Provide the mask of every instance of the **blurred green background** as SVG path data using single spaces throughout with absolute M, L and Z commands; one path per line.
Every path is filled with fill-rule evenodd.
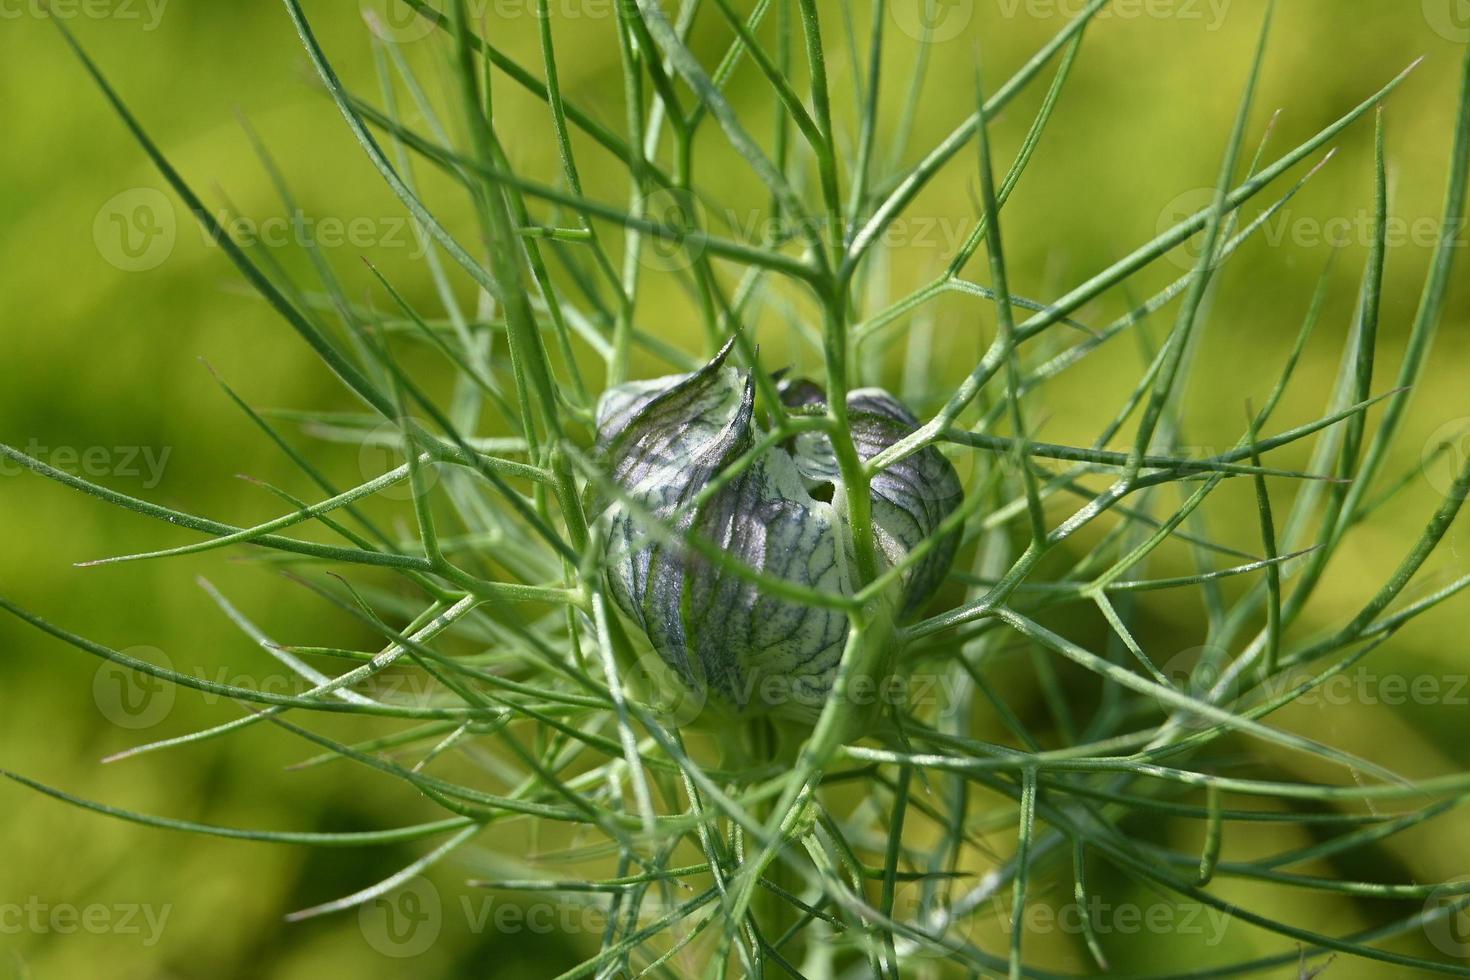
M 354 405 L 302 342 L 255 298 L 170 197 L 128 248 L 118 227 L 165 187 L 33 2 L 0 0 L 0 378 L 0 440 L 128 493 L 242 525 L 278 514 L 280 502 L 235 477 L 242 472 L 310 496 L 310 488 L 217 389 L 203 357 L 254 405 L 327 411 Z M 553 976 L 598 939 L 476 925 L 487 897 L 465 891 L 463 864 L 434 872 L 444 931 L 411 959 L 354 912 L 287 926 L 283 914 L 364 888 L 423 853 L 415 847 L 322 851 L 202 838 L 110 821 L 0 781 L 0 974 L 41 978 Z M 368 295 L 367 253 L 417 301 L 433 297 L 400 212 L 313 81 L 281 5 L 207 0 L 52 2 L 207 203 L 262 220 L 284 214 L 236 119 L 242 113 L 264 135 L 349 290 Z M 1090 29 L 1072 82 L 1005 220 L 1014 291 L 1042 299 L 1056 295 L 1156 234 L 1213 182 L 1265 5 L 1257 0 L 1125 1 Z M 103 767 L 106 754 L 236 717 L 229 703 L 131 686 L 81 653 L 0 616 L 0 766 L 115 806 L 209 823 L 269 829 L 371 829 L 423 820 L 430 811 L 411 794 L 339 764 L 299 775 L 283 768 L 310 753 L 284 733 L 264 729 Z M 84 571 L 73 562 L 186 542 L 192 537 L 34 477 L 0 474 L 0 593 L 78 633 L 215 680 L 269 681 L 279 669 L 226 619 L 194 581 L 204 575 L 278 641 L 336 643 L 356 629 L 294 584 L 221 555 Z M 1393 211 L 1404 231 L 1390 252 L 1378 390 L 1390 385 L 1430 254 L 1417 221 L 1439 214 L 1462 55 L 1470 27 L 1458 0 L 1293 0 L 1281 5 L 1250 138 L 1281 108 L 1272 157 L 1336 119 L 1420 55 L 1428 58 L 1391 99 L 1386 112 Z M 1268 392 L 1333 246 L 1323 237 L 1346 232 L 1328 312 L 1280 421 L 1311 419 L 1326 398 L 1362 271 L 1372 198 L 1371 118 L 1344 134 L 1337 159 L 1223 273 L 1190 403 L 1190 438 L 1201 446 L 1233 444 L 1248 400 Z M 903 32 L 914 10 L 895 1 L 879 154 L 911 164 L 970 111 L 975 44 L 982 44 L 991 91 L 1082 5 L 1044 0 L 958 0 L 946 5 L 928 86 L 905 146 L 891 140 L 915 48 Z M 1462 769 L 1470 760 L 1466 705 L 1447 696 L 1430 705 L 1293 706 L 1279 721 L 1413 777 Z M 1350 542 L 1302 630 L 1355 611 L 1439 500 L 1431 472 Z M 923 194 L 885 261 L 894 295 L 938 273 L 975 215 L 972 157 L 967 153 Z M 1461 255 L 1448 319 L 1400 446 L 1395 471 L 1416 467 L 1430 434 L 1470 414 L 1469 256 Z M 617 128 L 619 72 L 606 1 L 552 0 L 566 94 Z M 1089 441 L 1131 383 L 1138 353 L 1126 337 L 1052 388 L 1045 437 Z M 1450 679 L 1467 670 L 1467 604 L 1458 600 L 1394 640 L 1375 662 L 1382 671 Z M 1387 880 L 1444 880 L 1470 873 L 1467 825 L 1451 818 L 1388 846 Z M 964 374 L 988 338 L 990 310 L 975 299 L 938 304 L 929 392 Z M 370 43 L 355 0 L 314 0 L 305 6 L 345 79 L 376 100 Z M 502 87 L 501 134 L 518 170 L 545 178 L 556 164 L 545 110 Z M 1342 934 L 1385 916 L 1384 907 L 1274 889 L 1257 900 L 1302 925 Z M 700 179 L 739 215 L 758 215 L 765 196 L 712 131 Z M 682 293 L 654 279 L 639 314 L 645 327 L 695 350 L 699 338 Z M 496 42 L 540 71 L 531 4 L 505 1 L 485 5 Z M 1151 603 L 1155 633 L 1197 643 L 1199 600 L 1186 594 Z M 1142 970 L 1177 966 L 1196 946 L 1158 938 L 1114 947 L 1121 965 Z M 771 96 L 748 64 L 731 83 L 731 98 L 766 134 Z M 999 158 L 1009 161 L 1045 88 L 1044 79 L 998 121 Z M 1425 577 L 1437 583 L 1470 569 L 1470 530 L 1461 525 Z M 320 465 L 345 480 L 382 471 L 381 461 L 323 444 Z M 828 4 L 835 91 L 851 84 L 836 2 Z M 1246 930 L 1231 933 L 1231 957 L 1282 950 L 1280 941 Z M 618 179 L 582 151 L 593 193 L 621 203 Z M 1215 519 L 1253 533 L 1249 495 L 1237 493 Z M 710 63 L 726 35 L 705 15 L 694 46 Z M 1058 966 L 1086 969 L 1071 936 L 1042 954 Z M 816 364 L 771 325 L 762 341 L 799 364 Z M 1328 977 L 1400 976 L 1394 971 L 1339 961 Z M 1231 842 L 1247 851 L 1292 843 L 1294 830 Z M 290 270 L 305 269 L 300 251 L 262 242 Z M 1121 308 L 1116 297 L 1087 309 L 1084 319 L 1103 323 Z M 414 41 L 409 55 L 432 67 L 436 41 Z M 469 211 L 444 196 L 449 224 L 466 228 Z M 1182 270 L 1164 261 L 1140 281 L 1160 284 Z M 874 379 L 899 384 L 897 352 Z M 519 833 L 481 845 L 524 849 Z M 1397 946 L 1431 955 L 1423 936 Z M 639 357 L 637 373 L 667 370 Z M 405 504 L 382 510 L 408 521 Z

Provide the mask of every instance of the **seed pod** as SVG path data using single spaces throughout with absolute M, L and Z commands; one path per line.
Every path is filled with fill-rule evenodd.
M 604 394 L 597 412 L 599 454 L 622 494 L 602 501 L 607 523 L 605 558 L 610 592 L 619 608 L 638 624 L 663 662 L 689 687 L 743 712 L 766 711 L 808 719 L 820 710 L 833 684 L 849 628 L 845 613 L 771 595 L 758 584 L 681 545 L 678 536 L 694 533 L 762 574 L 834 595 L 853 595 L 854 577 L 841 474 L 826 434 L 807 432 L 763 453 L 695 508 L 690 503 L 757 442 L 752 376 L 726 364 L 729 344 L 698 372 L 617 387 Z M 871 505 L 876 543 L 883 562 L 891 567 L 932 534 L 962 500 L 962 486 L 946 457 L 925 447 L 871 480 Z M 851 392 L 847 401 L 852 438 L 862 459 L 869 459 L 912 432 L 918 422 L 898 400 L 878 388 Z M 914 612 L 934 593 L 952 563 L 959 539 L 951 533 L 902 576 L 900 615 Z M 781 400 L 794 410 L 822 410 L 825 394 L 810 381 L 783 381 Z M 673 528 L 674 535 L 652 533 L 639 512 Z

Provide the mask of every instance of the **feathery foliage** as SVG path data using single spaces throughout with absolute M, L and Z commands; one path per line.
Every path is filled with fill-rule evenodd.
M 1340 956 L 1463 976 L 1470 967 L 1392 941 L 1452 920 L 1470 901 L 1466 883 L 1355 881 L 1290 868 L 1376 846 L 1470 801 L 1470 773 L 1421 782 L 1273 723 L 1273 714 L 1349 670 L 1470 584 L 1468 577 L 1407 602 L 1406 591 L 1456 519 L 1470 485 L 1468 468 L 1368 601 L 1325 634 L 1300 629 L 1306 603 L 1341 565 L 1342 544 L 1402 486 L 1386 468 L 1445 306 L 1470 171 L 1470 59 L 1455 133 L 1440 244 L 1393 388 L 1373 389 L 1387 215 L 1384 113 L 1377 113 L 1376 239 L 1334 387 L 1317 420 L 1286 427 L 1276 417 L 1325 297 L 1305 297 L 1302 332 L 1267 401 L 1250 411 L 1231 450 L 1189 454 L 1180 397 L 1193 375 L 1218 271 L 1316 171 L 1282 186 L 1352 125 L 1368 125 L 1409 69 L 1284 155 L 1250 149 L 1254 92 L 1269 55 L 1269 10 L 1209 205 L 1053 299 L 1017 296 L 1007 275 L 1005 206 L 1035 155 L 1066 140 L 1046 129 L 1103 0 L 1095 0 L 993 93 L 976 86 L 973 112 L 912 165 L 881 151 L 897 134 L 878 133 L 880 68 L 900 44 L 877 0 L 864 50 L 846 11 L 810 0 L 683 0 L 672 15 L 654 0 L 619 0 L 603 29 L 622 57 L 621 89 L 600 106 L 571 103 L 559 88 L 557 22 L 538 0 L 541 64 L 514 61 L 461 0 L 410 0 L 443 57 L 450 95 L 436 100 L 398 46 L 377 34 L 380 92 L 353 92 L 336 73 L 298 0 L 283 1 L 321 86 L 421 236 L 438 307 L 414 306 L 415 291 L 370 268 L 371 302 L 349 301 L 358 281 L 313 255 L 317 283 L 302 285 L 237 245 L 71 35 L 65 40 L 166 180 L 255 289 L 343 382 L 355 412 L 289 416 L 333 440 L 367 442 L 390 424 L 401 465 L 347 490 L 332 483 L 273 414 L 226 393 L 303 471 L 312 500 L 279 490 L 281 517 L 246 528 L 123 495 L 0 445 L 6 459 L 112 505 L 198 532 L 198 543 L 104 561 L 144 561 L 229 547 L 281 567 L 376 639 L 372 650 L 278 647 L 212 587 L 221 608 L 304 681 L 298 694 L 225 685 L 136 660 L 0 598 L 0 607 L 88 654 L 240 704 L 240 718 L 128 752 L 157 752 L 267 724 L 303 741 L 312 766 L 348 761 L 418 790 L 427 815 L 416 825 L 348 833 L 251 831 L 126 812 L 8 773 L 9 777 L 79 807 L 161 828 L 301 846 L 423 842 L 423 857 L 398 875 L 293 919 L 368 903 L 513 821 L 533 821 L 567 849 L 538 860 L 499 855 L 505 875 L 475 884 L 510 891 L 592 894 L 606 902 L 606 931 L 575 976 L 1045 976 L 1024 925 L 1028 904 L 1059 891 L 1086 911 L 1091 884 L 1104 874 L 1274 937 L 1279 951 L 1173 973 L 1190 978 L 1243 975 Z M 599 401 L 638 388 L 639 364 L 689 375 L 721 352 L 747 381 L 744 406 L 761 424 L 711 457 L 664 455 L 659 478 L 708 467 L 677 508 L 650 504 L 599 443 Z M 832 625 L 817 703 L 796 712 L 728 702 L 678 659 L 686 628 L 716 632 L 775 609 Z M 978 219 L 939 277 L 907 295 L 887 295 L 884 235 L 942 169 L 970 167 L 978 174 Z M 824 471 L 807 486 L 843 578 L 804 576 L 764 538 L 780 502 L 735 507 L 729 495 L 774 457 L 819 443 Z M 1132 335 L 1147 354 L 1133 393 L 1086 446 L 1037 439 L 1046 400 L 1091 353 Z M 1371 929 L 1327 935 L 1221 897 L 1220 881 L 1378 899 Z M 934 301 L 952 292 L 985 301 L 959 329 L 993 336 L 987 352 L 953 391 L 926 382 Z M 1204 654 L 1181 675 L 1139 631 L 1140 600 L 1156 590 L 1192 590 L 1203 602 Z M 650 327 L 641 300 L 653 275 L 685 288 L 703 349 L 679 349 Z M 912 538 L 894 537 L 891 486 L 907 473 L 916 495 L 944 481 L 939 464 L 964 485 Z M 1084 318 L 1099 296 L 1132 296 L 1140 272 L 1193 243 L 1196 266 L 1106 325 Z M 1231 832 L 1260 821 L 1316 828 L 1313 846 L 1227 860 Z M 1052 709 L 1050 720 L 1017 715 L 990 670 L 1019 650 Z M 1204 518 L 1217 491 L 1238 480 L 1254 492 L 1259 525 L 1218 539 Z M 918 417 L 861 414 L 901 342 Z M 1032 89 L 1045 94 L 1010 166 L 996 159 L 989 121 Z M 1336 781 L 1238 776 L 1241 755 L 1259 746 L 1303 756 Z M 669 582 L 712 576 L 721 587 L 676 593 L 635 610 L 638 549 L 656 555 Z M 742 69 L 770 83 L 776 125 L 764 135 L 723 93 Z M 726 200 L 731 184 L 698 161 L 712 139 L 731 147 L 761 187 L 759 202 Z M 544 132 L 509 132 L 497 123 L 496 98 L 511 87 L 545 104 Z M 473 216 L 473 240 L 425 203 L 421 175 L 454 181 Z M 313 729 L 319 712 L 378 717 L 382 736 L 346 745 Z M 409 490 L 412 540 L 382 526 L 362 505 L 393 488 Z M 822 368 L 802 398 L 769 351 L 805 346 Z M 517 173 L 514 144 L 554 140 L 560 173 Z M 1199 823 L 1205 846 L 1185 854 L 1155 834 L 1161 813 Z M 1097 970 L 1108 970 L 1107 945 L 1084 910 L 1075 943 Z M 770 218 L 758 239 L 711 218 L 718 203 Z M 695 18 L 721 26 L 724 53 L 702 58 L 688 43 Z M 1149 578 L 1149 560 L 1169 548 L 1190 556 L 1195 574 Z M 959 555 L 934 603 L 908 602 L 916 569 L 943 574 Z M 1094 611 L 1112 632 L 1101 645 L 1079 642 L 1069 624 Z M 626 174 L 624 200 L 592 196 L 586 173 Z M 406 672 L 420 679 L 417 697 L 379 694 L 375 679 Z M 755 640 L 716 636 L 710 656 L 741 659 Z M 917 40 L 908 106 L 922 106 L 925 44 Z M 986 942 L 975 923 L 999 909 L 1010 943 Z M 414 369 L 429 355 L 455 378 L 439 391 Z M 839 93 L 828 68 L 846 47 L 855 87 Z M 1006 740 L 977 736 L 977 718 L 1000 719 Z M 1281 464 L 1280 450 L 1311 450 L 1305 469 Z

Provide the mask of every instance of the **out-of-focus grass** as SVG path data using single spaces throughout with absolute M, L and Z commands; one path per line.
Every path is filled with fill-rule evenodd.
M 206 358 L 255 405 L 341 409 L 351 404 L 313 356 L 258 302 L 243 295 L 221 254 L 178 214 L 173 253 L 150 271 L 118 270 L 96 217 L 117 194 L 162 185 L 40 15 L 17 3 L 0 23 L 0 93 L 7 150 L 0 156 L 0 439 L 65 466 L 68 448 L 120 490 L 242 524 L 278 513 L 280 502 L 234 477 L 238 472 L 299 489 L 290 466 L 222 396 L 198 358 Z M 280 916 L 380 879 L 410 858 L 409 849 L 322 852 L 197 838 L 107 821 L 0 784 L 0 911 L 0 948 L 38 977 L 313 976 L 404 976 L 405 965 L 374 948 L 354 914 L 287 927 Z M 1258 26 L 1260 3 L 1159 5 L 1196 16 L 1109 16 L 1092 27 L 1073 82 L 1006 216 L 1013 290 L 1044 300 L 1155 234 L 1182 194 L 1211 184 Z M 158 19 L 76 16 L 74 27 L 194 185 L 256 219 L 282 212 L 234 117 L 241 110 L 266 137 L 309 215 L 364 227 L 371 242 L 324 249 L 363 297 L 370 281 L 356 256 L 366 252 L 408 291 L 429 296 L 406 227 L 385 243 L 401 214 L 306 76 L 285 13 L 275 5 L 171 0 Z M 408 793 L 383 796 L 340 763 L 302 775 L 284 771 L 302 748 L 271 730 L 99 767 L 105 754 L 233 718 L 234 707 L 180 693 L 159 722 L 141 731 L 117 727 L 102 706 L 117 692 L 96 662 L 0 619 L 0 765 L 120 806 L 195 820 L 264 828 L 366 829 L 411 821 L 419 812 Z M 149 645 L 182 670 L 267 684 L 277 673 L 192 582 L 205 574 L 281 642 L 334 642 L 356 634 L 288 581 L 218 558 L 78 571 L 71 562 L 187 540 L 165 527 L 113 511 L 35 477 L 0 475 L 0 592 L 117 648 Z M 1416 0 L 1295 0 L 1282 8 L 1259 100 L 1255 131 L 1281 107 L 1274 147 L 1294 145 L 1423 53 L 1430 56 L 1387 107 L 1394 214 L 1410 238 L 1390 248 L 1378 390 L 1388 385 L 1429 258 L 1413 224 L 1439 210 L 1460 46 L 1435 32 Z M 1328 219 L 1351 221 L 1328 315 L 1282 420 L 1310 418 L 1325 400 L 1368 241 L 1372 183 L 1370 126 L 1346 133 L 1339 154 L 1272 229 L 1226 268 L 1211 307 L 1202 372 L 1190 399 L 1191 439 L 1221 447 L 1238 434 L 1246 400 L 1266 393 L 1330 251 Z M 1293 705 L 1292 726 L 1412 776 L 1470 762 L 1464 734 L 1465 703 Z M 989 70 L 1008 73 L 1064 22 L 1054 4 L 976 0 L 967 30 L 935 48 L 931 79 L 907 147 L 878 146 L 913 162 L 967 112 L 973 43 L 983 37 Z M 410 968 L 414 975 L 484 974 L 533 977 L 554 974 L 563 938 L 495 926 L 496 901 L 462 895 L 453 868 L 441 872 L 444 936 Z M 911 285 L 941 269 L 977 211 L 969 167 L 936 179 L 901 227 L 890 275 Z M 616 54 L 603 4 L 565 1 L 556 24 L 567 94 L 615 125 Z M 1418 395 L 1398 469 L 1414 466 L 1423 442 L 1446 422 L 1470 415 L 1463 366 L 1470 355 L 1470 292 L 1456 288 L 1433 367 Z M 1397 560 L 1437 493 L 1429 479 L 1415 481 L 1382 520 L 1354 534 L 1314 616 L 1323 621 L 1361 602 L 1350 567 L 1379 570 Z M 1134 376 L 1137 352 L 1126 337 L 1061 385 L 1043 436 L 1058 441 L 1090 439 Z M 1374 662 L 1378 673 L 1449 679 L 1467 672 L 1465 603 L 1459 600 L 1394 641 Z M 337 63 L 364 93 L 377 91 L 356 3 L 322 0 L 309 8 Z M 980 300 L 947 300 L 937 308 L 936 382 L 962 375 L 981 350 Z M 552 172 L 555 156 L 543 110 L 508 95 L 523 124 L 501 133 L 520 170 Z M 1418 833 L 1392 845 L 1403 879 L 1464 874 L 1462 851 Z M 508 49 L 536 65 L 534 25 L 523 4 L 488 5 L 491 26 Z M 673 341 L 689 340 L 682 296 L 645 296 L 641 322 Z M 718 139 L 700 148 L 728 168 L 727 201 L 764 199 Z M 1314 896 L 1324 932 L 1346 932 L 1362 917 L 1337 896 Z M 996 125 L 998 152 L 1009 153 L 1023 134 L 1039 89 Z M 734 102 L 759 120 L 769 97 L 747 67 L 733 82 Z M 1470 528 L 1458 527 L 1439 571 L 1463 574 L 1470 562 Z M 1157 629 L 1188 636 L 1198 608 L 1160 606 Z M 358 476 L 358 454 L 323 449 L 327 471 Z M 1125 964 L 1142 970 L 1171 966 L 1168 941 L 1159 941 L 1155 961 Z M 167 462 L 155 487 L 136 448 Z M 1254 504 L 1243 486 L 1231 498 L 1248 525 Z M 522 854 L 537 844 L 508 829 L 503 845 Z M 107 909 L 69 927 L 64 909 Z M 833 87 L 852 84 L 845 65 L 835 58 Z M 145 913 L 168 916 L 156 937 Z M 906 52 L 888 67 L 902 81 Z M 710 52 L 720 37 L 702 18 Z M 886 128 L 900 103 L 895 80 Z

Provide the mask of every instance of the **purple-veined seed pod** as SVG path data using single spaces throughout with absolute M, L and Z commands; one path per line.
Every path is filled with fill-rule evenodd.
M 598 453 L 619 492 L 602 495 L 593 510 L 605 520 L 605 565 L 610 594 L 621 611 L 637 624 L 661 659 L 689 686 L 741 713 L 768 711 L 791 717 L 814 718 L 831 691 L 846 641 L 848 622 L 845 612 L 785 597 L 680 543 L 680 535 L 697 534 L 736 561 L 766 576 L 832 595 L 852 596 L 856 577 L 844 508 L 845 491 L 831 444 L 823 432 L 806 432 L 769 449 L 732 475 L 731 470 L 762 437 L 755 415 L 753 377 L 727 364 L 730 344 L 697 372 L 620 386 L 605 393 L 597 408 Z M 962 500 L 962 487 L 950 462 L 933 447 L 924 447 L 873 477 L 870 488 L 874 535 L 882 563 L 891 568 L 938 530 Z M 861 389 L 848 395 L 849 428 L 860 457 L 870 459 L 915 430 L 917 420 L 897 399 L 880 389 Z M 951 532 L 901 576 L 900 616 L 914 613 L 934 594 L 953 561 L 959 537 Z M 799 379 L 780 382 L 780 397 L 789 408 L 820 411 L 826 396 L 816 384 Z M 699 502 L 701 493 L 723 475 L 725 483 Z

